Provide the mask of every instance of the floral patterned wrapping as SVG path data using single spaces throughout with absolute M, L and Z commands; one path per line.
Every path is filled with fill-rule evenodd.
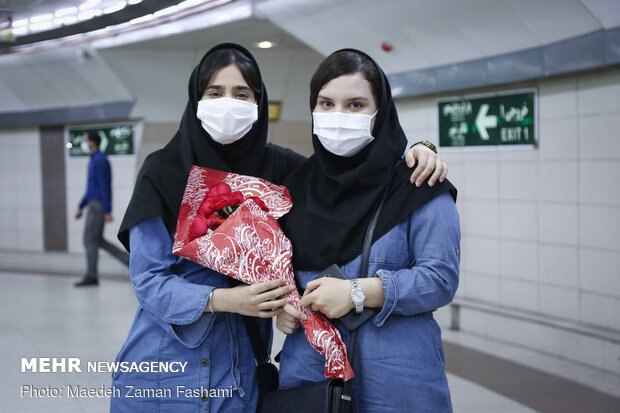
M 173 253 L 248 284 L 259 283 L 282 277 L 288 285 L 296 285 L 291 262 L 292 247 L 276 220 L 287 213 L 292 206 L 292 201 L 286 188 L 258 178 L 193 166 L 189 176 L 178 219 L 173 249 Z M 296 289 L 287 295 L 295 308 L 305 313 L 309 317 L 302 324 L 307 339 L 314 349 L 325 356 L 325 376 L 329 378 L 339 378 L 346 381 L 355 376 L 348 361 L 346 348 L 337 329 L 324 317 L 299 304 L 301 298 Z M 218 227 L 215 231 L 190 241 L 189 230 L 198 210 L 210 187 L 220 182 L 226 182 L 233 191 L 241 191 L 245 198 L 253 196 L 260 198 L 269 209 L 266 213 L 252 199 L 246 199 L 240 207 Z

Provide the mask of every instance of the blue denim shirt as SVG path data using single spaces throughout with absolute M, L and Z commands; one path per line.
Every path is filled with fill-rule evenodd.
M 102 202 L 104 213 L 108 215 L 111 211 L 112 192 L 111 194 L 111 171 L 110 164 L 105 154 L 98 150 L 91 155 L 88 170 L 87 189 L 79 205 L 80 209 L 84 208 L 90 200 L 98 200 Z
M 113 385 L 120 390 L 120 397 L 111 398 L 111 412 L 250 412 L 256 410 L 258 391 L 253 350 L 241 316 L 231 313 L 212 313 L 204 311 L 213 288 L 229 288 L 228 277 L 172 254 L 173 240 L 160 217 L 145 219 L 130 230 L 130 275 L 139 306 L 127 338 L 117 357 L 117 361 L 138 362 L 188 362 L 183 373 L 155 373 L 121 372 L 113 374 Z M 271 346 L 271 320 L 258 320 L 268 350 Z M 136 393 L 135 389 L 147 389 L 143 394 L 156 397 L 127 397 Z M 220 397 L 213 397 L 212 389 L 227 389 L 220 392 Z M 201 397 L 206 390 L 208 398 Z
M 417 210 L 373 244 L 370 255 L 369 276 L 381 277 L 385 302 L 374 318 L 360 327 L 356 356 L 354 364 L 353 397 L 356 412 L 452 412 L 450 396 L 446 375 L 440 329 L 432 316 L 433 311 L 449 303 L 454 297 L 458 284 L 460 256 L 460 232 L 459 219 L 455 204 L 450 195 L 446 193 L 436 198 Z M 305 339 L 302 328 L 286 338 L 280 361 L 280 388 L 289 388 L 312 382 L 324 380 L 324 357 L 312 349 Z M 340 268 L 351 278 L 358 277 L 361 260 L 360 256 Z M 296 271 L 297 282 L 303 287 L 316 276 L 317 272 Z M 349 343 L 349 332 L 339 325 L 344 341 Z

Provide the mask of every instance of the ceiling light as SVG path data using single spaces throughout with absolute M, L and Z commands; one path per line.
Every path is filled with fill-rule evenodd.
M 105 9 L 103 11 L 104 14 L 110 14 L 115 12 L 121 10 L 126 7 L 126 1 L 122 1 L 117 3 L 116 4 Z
M 30 22 L 33 23 L 45 22 L 46 21 L 52 20 L 53 16 L 53 14 L 49 13 L 51 14 L 46 14 L 34 16 L 30 18 Z
M 255 42 L 254 45 L 259 48 L 265 49 L 270 48 L 272 48 L 276 46 L 276 44 L 275 42 L 267 41 L 261 41 L 259 42 Z
M 13 35 L 18 36 L 24 35 L 28 33 L 29 31 L 28 27 L 26 26 L 21 26 L 23 27 L 13 28 L 12 31 Z
M 141 23 L 154 19 L 154 15 L 153 14 L 149 14 L 144 16 L 130 20 L 129 24 L 137 24 Z
M 177 11 L 179 7 L 175 6 L 170 6 L 172 7 L 165 8 L 154 13 L 155 18 L 156 17 L 160 17 L 166 15 L 171 14 Z
M 29 27 L 30 31 L 35 32 L 47 30 L 53 26 L 53 24 L 50 20 L 45 22 L 41 22 L 33 24 L 32 23 Z
M 138 4 L 142 2 L 142 0 L 129 0 L 128 3 L 129 5 L 133 5 Z
M 75 16 L 67 16 L 62 18 L 62 24 L 66 25 L 70 25 L 76 23 L 78 20 L 79 19 Z
M 192 7 L 203 3 L 206 1 L 204 0 L 187 0 L 178 4 L 178 8 L 181 9 Z
M 83 12 L 78 15 L 78 20 L 82 21 L 85 20 L 98 16 L 102 14 L 102 11 L 98 9 L 93 9 L 95 10 L 90 10 Z
M 100 0 L 89 0 L 79 6 L 79 10 L 82 11 L 86 10 L 91 9 L 97 5 L 102 1 Z
M 54 17 L 60 17 L 68 15 L 77 13 L 78 9 L 77 7 L 68 7 L 70 8 L 65 8 L 57 10 L 54 15 L 56 16 Z
M 16 20 L 12 22 L 12 27 L 14 28 L 26 26 L 28 23 L 28 19 L 19 19 L 21 20 Z

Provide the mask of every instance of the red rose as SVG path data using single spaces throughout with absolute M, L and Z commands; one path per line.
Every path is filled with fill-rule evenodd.
M 215 212 L 215 210 L 211 209 L 211 205 L 208 198 L 205 198 L 205 199 L 201 205 L 198 210 L 198 215 L 205 217 L 205 218 Z
M 229 204 L 231 206 L 235 206 L 239 205 L 244 202 L 244 197 L 242 193 L 238 191 L 232 192 L 232 193 L 230 197 Z
M 207 230 L 207 218 L 198 214 L 194 219 L 190 228 L 189 235 L 190 239 L 193 240 L 197 238 L 206 234 Z
M 269 210 L 263 200 L 258 197 L 250 197 L 246 199 L 252 199 L 263 211 L 268 212 Z
M 206 228 L 214 230 L 218 227 L 225 221 L 225 218 L 220 217 L 220 216 L 215 214 L 211 214 L 207 219 L 206 217 Z
M 209 188 L 208 196 L 210 196 L 223 195 L 230 194 L 232 191 L 229 185 L 223 182 L 221 182 Z
M 221 195 L 211 198 L 208 199 L 209 206 L 214 212 L 219 210 L 222 209 L 228 205 L 229 205 L 230 194 L 224 194 L 226 195 Z
M 215 195 L 217 196 L 206 197 L 198 210 L 198 214 L 207 217 L 217 211 L 227 206 L 229 202 L 230 195 Z

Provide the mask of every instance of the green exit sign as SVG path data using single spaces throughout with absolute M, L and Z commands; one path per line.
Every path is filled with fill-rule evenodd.
M 536 90 L 528 90 L 483 96 L 479 95 L 442 100 L 438 102 L 439 122 L 439 142 L 441 147 L 460 147 L 522 145 L 534 145 L 536 141 Z
M 87 152 L 85 152 L 81 146 L 83 140 L 83 136 L 86 131 L 93 130 L 98 132 L 101 138 L 100 151 L 108 155 L 129 155 L 134 154 L 134 124 L 123 124 L 94 126 L 88 127 L 73 127 L 69 129 L 67 147 L 70 157 L 87 156 L 91 155 Z

